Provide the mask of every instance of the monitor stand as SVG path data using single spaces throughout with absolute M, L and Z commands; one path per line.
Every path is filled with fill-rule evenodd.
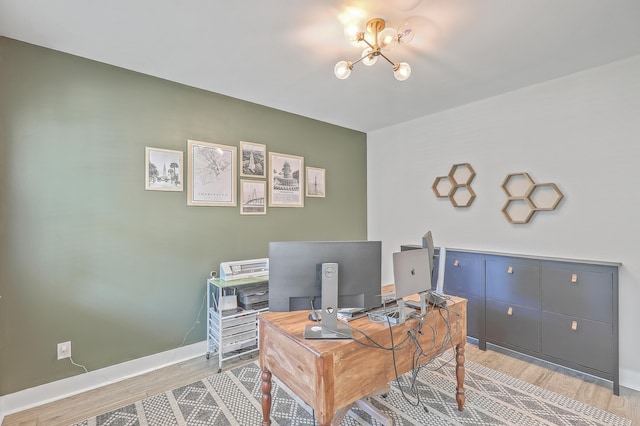
M 337 315 L 338 311 L 338 263 L 323 263 L 321 266 L 321 279 L 322 287 L 321 291 L 322 297 L 322 304 L 321 319 L 320 324 L 306 325 L 304 335 L 304 339 L 352 339 L 353 336 L 351 328 L 338 323 Z

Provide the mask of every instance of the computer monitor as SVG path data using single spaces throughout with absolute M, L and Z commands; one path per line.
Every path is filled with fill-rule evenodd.
M 446 247 L 440 247 L 438 257 L 438 272 L 436 285 L 435 292 L 440 295 L 444 295 L 444 283 L 446 260 Z
M 429 258 L 432 259 L 430 263 L 431 267 L 431 274 L 433 274 L 434 265 L 433 262 L 435 251 L 432 234 L 429 230 L 422 238 L 422 248 L 424 249 L 428 249 L 429 253 Z
M 337 333 L 338 326 L 332 323 L 337 317 L 337 308 L 357 308 L 368 309 L 381 305 L 381 265 L 382 241 L 293 241 L 291 242 L 269 242 L 269 310 L 279 312 L 322 308 L 321 316 L 322 320 L 321 338 L 349 338 L 341 333 L 350 334 L 350 329 L 344 329 Z M 337 301 L 323 300 L 322 264 L 336 264 L 337 279 L 326 280 L 326 286 L 337 287 Z M 333 312 L 327 312 L 328 307 Z
M 445 267 L 446 259 L 446 248 L 442 247 L 438 250 L 438 254 L 435 254 L 435 247 L 434 245 L 431 231 L 427 231 L 422 238 L 422 248 L 429 250 L 429 257 L 431 260 L 431 270 L 432 284 L 433 282 L 433 271 L 437 261 L 438 266 L 437 271 L 437 279 L 435 283 L 436 284 L 434 289 L 435 293 L 442 295 L 444 294 L 443 290 L 444 284 Z

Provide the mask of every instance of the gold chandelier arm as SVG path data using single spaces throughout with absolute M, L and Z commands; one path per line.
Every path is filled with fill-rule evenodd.
M 379 51 L 380 49 L 376 46 L 373 45 L 365 39 L 364 38 L 360 41 L 362 41 L 368 45 L 369 47 L 375 51 Z
M 378 54 L 380 49 L 370 44 L 367 40 L 363 38 L 364 39 L 360 40 L 367 44 L 370 48 L 374 50 L 375 51 L 371 54 L 377 55 Z M 351 67 L 356 64 L 360 62 L 366 58 L 368 56 L 361 56 L 358 60 L 351 62 Z
M 386 56 L 380 51 L 379 53 L 378 51 L 379 56 L 383 57 L 386 61 L 390 63 L 394 68 L 394 71 L 396 66 L 397 68 L 397 64 L 393 62 Z
M 363 56 L 358 59 L 358 60 L 351 62 L 351 67 L 356 64 L 360 62 L 365 58 L 368 56 Z

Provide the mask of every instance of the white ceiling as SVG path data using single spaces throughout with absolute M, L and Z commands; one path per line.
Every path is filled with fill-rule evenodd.
M 640 0 L 385 0 L 353 1 L 323 0 L 0 0 L 0 35 L 68 53 L 357 130 L 367 132 L 634 55 L 640 54 Z M 340 18 L 348 5 L 367 11 L 367 17 L 382 17 L 395 27 L 408 19 L 416 24 L 416 37 L 411 44 L 400 46 L 388 54 L 396 62 L 407 61 L 412 67 L 411 77 L 402 83 L 395 80 L 389 64 L 381 61 L 369 68 L 357 63 L 349 79 L 339 80 L 332 74 L 336 61 L 357 58 L 361 52 L 345 39 Z

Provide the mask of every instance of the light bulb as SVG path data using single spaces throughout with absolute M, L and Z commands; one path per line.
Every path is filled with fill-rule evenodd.
M 415 36 L 415 32 L 412 25 L 409 21 L 405 21 L 402 25 L 398 30 L 398 43 L 408 43 L 413 40 Z
M 349 41 L 354 42 L 354 43 L 358 41 L 358 34 L 360 31 L 360 27 L 356 24 L 350 24 L 345 27 L 344 32 L 345 36 Z
M 394 77 L 399 81 L 403 81 L 407 79 L 410 75 L 411 73 L 411 67 L 406 62 L 402 62 L 402 63 L 397 64 L 397 69 L 395 66 L 394 69 Z
M 334 72 L 337 78 L 341 79 L 345 79 L 348 78 L 351 72 L 351 65 L 349 62 L 345 61 L 341 61 L 336 64 L 334 68 Z
M 362 31 L 363 25 L 363 20 L 365 19 L 366 15 L 365 11 L 361 9 L 353 7 L 346 7 L 338 13 L 338 19 L 344 28 L 344 33 L 347 39 L 351 41 L 356 41 L 357 33 Z
M 386 50 L 390 50 L 394 46 L 394 42 L 398 41 L 398 35 L 396 30 L 392 28 L 386 28 L 380 32 L 378 36 L 378 44 L 381 49 Z
M 362 63 L 367 66 L 371 66 L 377 62 L 378 57 L 371 54 L 375 51 L 371 48 L 369 47 L 365 49 L 364 49 L 362 53 Z

